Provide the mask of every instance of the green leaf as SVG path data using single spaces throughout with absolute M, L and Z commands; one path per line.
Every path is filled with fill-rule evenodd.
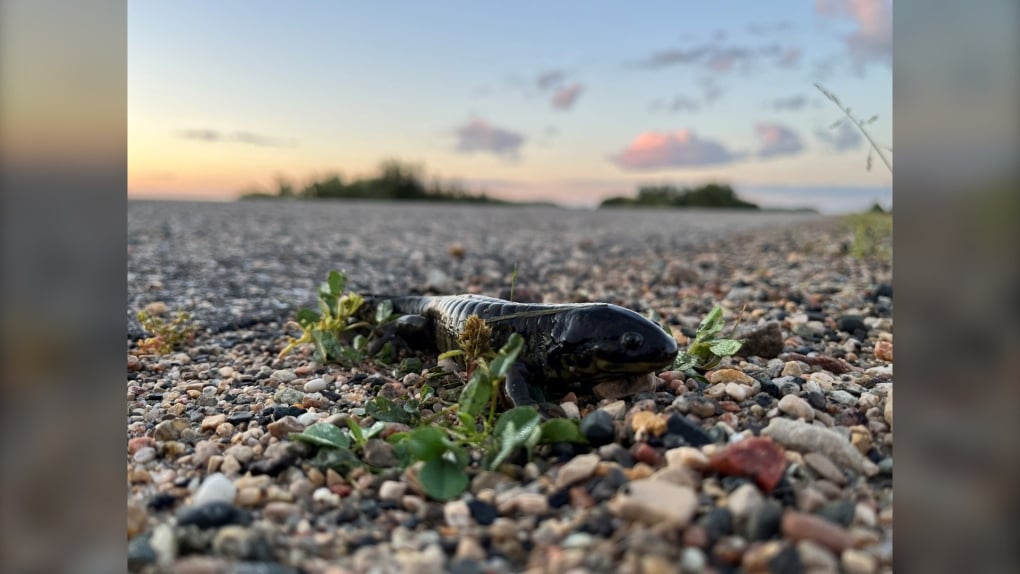
M 417 460 L 428 461 L 440 457 L 447 450 L 447 446 L 444 433 L 436 427 L 426 426 L 413 430 L 408 439 L 408 447 L 410 455 Z
M 359 294 L 353 293 L 348 293 L 340 298 L 337 305 L 339 312 L 338 314 L 342 317 L 349 317 L 354 315 L 364 302 L 364 299 Z
M 328 275 L 328 288 L 330 293 L 338 297 L 343 291 L 346 285 L 347 280 L 344 274 L 335 270 L 331 270 Z
M 723 309 L 719 306 L 715 306 L 709 314 L 703 319 L 698 328 L 697 332 L 698 336 L 708 335 L 712 335 L 720 331 L 724 327 L 723 314 Z
M 362 430 L 359 424 L 352 418 L 347 418 L 346 423 L 356 444 L 361 445 L 365 443 L 366 439 Z
M 420 397 L 422 402 L 424 402 L 435 394 L 435 390 L 431 386 L 427 384 L 423 384 L 420 390 Z
M 743 341 L 730 339 L 719 339 L 708 343 L 709 348 L 713 354 L 720 357 L 731 356 L 737 353 L 743 345 Z
M 445 359 L 450 358 L 462 356 L 466 354 L 463 350 L 455 349 L 456 350 L 451 350 L 443 353 L 438 356 L 437 360 L 441 361 Z
M 696 365 L 697 361 L 696 357 L 684 351 L 680 351 L 677 356 L 672 366 L 672 370 L 685 371 L 692 368 Z
M 402 360 L 399 367 L 400 372 L 405 374 L 408 373 L 420 373 L 423 367 L 423 362 L 418 357 L 409 357 Z
M 385 423 L 381 421 L 377 421 L 366 429 L 363 429 L 363 435 L 366 440 L 373 438 L 385 429 Z
M 393 422 L 408 424 L 412 423 L 412 417 L 399 406 L 389 399 L 382 396 L 377 396 L 376 398 L 366 403 L 365 408 L 366 413 L 378 421 Z
M 393 313 L 393 304 L 391 300 L 387 299 L 379 303 L 376 308 L 375 317 L 376 324 L 381 324 L 387 321 Z
M 555 418 L 547 421 L 541 424 L 541 437 L 540 442 L 544 444 L 553 443 L 587 443 L 586 439 L 580 431 L 577 423 L 571 420 Z
M 490 370 L 492 378 L 501 378 L 506 376 L 523 347 L 524 343 L 523 337 L 516 333 L 510 335 L 506 344 L 499 350 L 498 355 L 492 362 Z
M 503 434 L 498 435 L 500 448 L 496 454 L 492 459 L 487 466 L 489 470 L 495 469 L 510 456 L 517 446 L 514 440 L 517 430 L 515 423 L 512 421 L 508 421 L 503 428 Z
M 297 311 L 296 318 L 298 324 L 307 329 L 319 322 L 321 318 L 320 313 L 310 309 L 304 309 Z
M 493 435 L 501 438 L 505 436 L 511 436 L 515 445 L 523 446 L 534 430 L 538 429 L 541 422 L 541 416 L 534 407 L 522 406 L 505 411 L 499 418 L 494 426 Z
M 469 381 L 462 391 L 459 400 L 460 412 L 469 414 L 473 416 L 478 416 L 483 412 L 490 402 L 492 394 L 492 386 L 486 374 L 479 368 L 474 371 Z
M 431 497 L 437 500 L 448 500 L 462 493 L 468 487 L 468 479 L 464 469 L 455 463 L 443 458 L 433 458 L 424 464 L 419 475 L 419 479 L 426 493 Z
M 362 463 L 353 452 L 346 448 L 320 449 L 316 456 L 309 460 L 309 463 L 320 468 L 331 468 L 342 474 L 349 472 L 353 469 L 362 465 Z
M 376 354 L 375 357 L 380 363 L 389 364 L 394 360 L 395 351 L 392 342 L 387 341 Z
M 350 445 L 350 439 L 345 435 L 341 429 L 331 423 L 321 422 L 313 425 L 307 428 L 301 433 L 292 433 L 288 436 L 293 440 L 297 440 L 321 446 L 336 448 L 348 448 Z

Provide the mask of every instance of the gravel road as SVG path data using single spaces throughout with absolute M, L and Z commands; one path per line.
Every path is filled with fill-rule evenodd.
M 595 262 L 623 257 L 653 257 L 659 260 L 693 258 L 699 243 L 771 227 L 796 226 L 825 219 L 814 214 L 690 210 L 678 211 L 644 209 L 599 211 L 549 208 L 352 202 L 224 202 L 129 202 L 128 235 L 129 337 L 136 338 L 142 334 L 133 314 L 154 300 L 163 302 L 173 309 L 188 309 L 211 331 L 287 318 L 298 307 L 313 304 L 314 290 L 330 269 L 346 269 L 353 289 L 363 292 L 400 293 L 434 288 L 459 293 L 471 286 L 497 290 L 506 285 L 515 263 L 519 264 L 519 278 L 536 286 L 561 271 L 563 263 L 571 259 Z M 464 245 L 464 259 L 452 258 L 448 252 L 452 244 Z

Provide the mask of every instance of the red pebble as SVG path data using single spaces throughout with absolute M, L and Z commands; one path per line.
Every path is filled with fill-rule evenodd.
M 639 443 L 634 449 L 632 454 L 637 461 L 643 462 L 653 467 L 659 467 L 663 462 L 663 457 L 657 450 L 646 443 Z
M 153 438 L 146 436 L 142 437 L 137 437 L 133 438 L 128 441 L 128 453 L 133 454 L 142 448 L 151 446 L 156 447 L 156 442 Z
M 717 472 L 728 475 L 745 476 L 753 479 L 763 492 L 768 493 L 774 489 L 782 477 L 786 466 L 786 462 L 783 448 L 769 439 L 756 437 L 743 440 L 733 444 L 721 451 L 714 453 L 709 460 L 709 467 Z

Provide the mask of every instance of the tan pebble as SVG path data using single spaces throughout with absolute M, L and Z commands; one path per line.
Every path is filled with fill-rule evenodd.
M 235 457 L 229 455 L 225 455 L 222 462 L 219 467 L 220 471 L 229 476 L 236 475 L 240 472 L 241 466 Z
M 234 502 L 239 506 L 245 506 L 249 507 L 256 506 L 262 501 L 262 492 L 261 488 L 256 487 L 251 487 L 239 488 Z
M 802 455 L 807 466 L 823 477 L 839 485 L 846 485 L 846 478 L 842 470 L 837 467 L 829 458 L 822 454 L 813 452 Z
M 210 474 L 218 471 L 224 459 L 223 455 L 213 455 L 208 458 L 206 471 Z
M 654 468 L 647 464 L 639 461 L 635 466 L 628 469 L 623 469 L 624 474 L 628 477 L 629 480 L 637 480 L 650 477 L 655 472 Z
M 756 381 L 738 369 L 726 368 L 719 369 L 708 374 L 707 378 L 710 383 L 715 384 L 734 382 L 741 383 L 747 385 L 751 385 Z
M 644 574 L 679 574 L 679 567 L 673 562 L 662 556 L 656 555 L 649 555 L 647 554 L 640 557 L 640 571 Z
M 152 302 L 144 306 L 144 311 L 151 316 L 160 316 L 165 315 L 168 311 L 168 307 L 166 303 L 157 301 L 158 302 Z
M 227 438 L 232 436 L 234 432 L 235 428 L 233 424 L 228 422 L 224 422 L 216 427 L 215 432 L 216 435 L 223 438 Z
M 560 489 L 591 477 L 599 463 L 600 459 L 598 454 L 589 454 L 576 456 L 561 467 L 557 475 L 556 482 L 556 488 Z
M 893 429 L 893 390 L 894 389 L 890 388 L 886 398 L 886 402 L 885 407 L 883 412 L 884 416 L 884 419 L 889 426 Z M 909 400 L 908 405 L 909 407 Z
M 317 487 L 321 486 L 325 484 L 325 476 L 319 468 L 311 467 L 306 473 L 306 475 L 311 484 Z
M 631 421 L 631 428 L 637 433 L 646 433 L 657 437 L 665 434 L 667 427 L 666 417 L 660 414 L 648 411 L 641 411 L 635 413 Z
M 129 540 L 145 531 L 148 519 L 148 515 L 144 506 L 138 502 L 133 500 L 128 502 L 127 515 L 127 534 Z
M 301 510 L 294 504 L 288 502 L 278 501 L 268 502 L 263 511 L 263 516 L 277 523 L 283 523 L 293 516 L 297 516 Z
M 788 376 L 799 377 L 803 375 L 803 371 L 800 365 L 797 361 L 789 361 L 784 364 L 784 366 L 780 376 Z
M 725 385 L 725 393 L 738 402 L 742 401 L 747 397 L 749 389 L 743 385 L 735 382 L 730 382 Z
M 847 574 L 874 574 L 878 569 L 877 562 L 874 557 L 863 551 L 854 549 L 848 549 L 842 553 L 840 562 L 844 572 Z
M 883 361 L 893 362 L 893 345 L 891 342 L 883 341 L 879 341 L 875 344 L 874 353 L 876 358 Z
M 156 441 L 150 437 L 144 436 L 142 437 L 135 437 L 129 440 L 127 447 L 128 453 L 132 455 L 142 448 L 145 447 L 156 447 Z
M 689 523 L 698 507 L 698 498 L 692 488 L 672 484 L 664 481 L 652 480 L 634 480 L 611 500 L 608 506 L 611 512 L 620 518 L 651 524 L 663 522 L 682 527 Z
M 815 413 L 814 410 L 807 401 L 795 395 L 790 394 L 782 397 L 778 403 L 778 407 L 781 412 L 795 418 L 802 418 L 808 421 L 813 421 Z
M 798 555 L 804 568 L 807 572 L 832 572 L 834 573 L 839 571 L 837 557 L 826 547 L 812 540 L 800 540 L 797 544 Z
M 692 471 L 689 467 L 673 465 L 660 469 L 648 477 L 653 480 L 663 480 L 675 484 L 694 488 L 698 488 L 700 481 L 696 473 Z
M 128 479 L 131 484 L 145 484 L 151 482 L 151 476 L 147 469 L 132 467 L 128 469 Z
M 761 544 L 751 544 L 748 548 L 743 557 L 741 563 L 743 570 L 749 574 L 768 574 L 772 571 L 769 563 L 783 548 L 784 543 L 780 541 L 771 541 Z
M 781 522 L 781 531 L 786 538 L 798 541 L 808 541 L 815 542 L 834 552 L 840 553 L 853 545 L 853 540 L 849 532 L 837 525 L 823 518 L 802 512 L 787 510 L 783 515 Z
M 871 528 L 876 527 L 877 519 L 876 513 L 873 507 L 866 503 L 861 502 L 856 505 L 855 510 L 854 523 Z
M 697 470 L 703 470 L 708 467 L 709 457 L 699 449 L 692 447 L 679 447 L 666 451 L 665 455 L 668 466 L 685 466 Z

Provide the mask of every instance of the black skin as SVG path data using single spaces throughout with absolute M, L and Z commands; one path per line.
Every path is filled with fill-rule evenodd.
M 376 339 L 369 352 L 374 353 L 389 341 L 398 348 L 424 348 L 423 344 L 446 352 L 454 347 L 457 334 L 468 316 L 476 315 L 484 319 L 492 330 L 492 348 L 500 348 L 514 332 L 525 338 L 525 346 L 506 379 L 503 391 L 513 406 L 535 406 L 546 412 L 559 410 L 557 406 L 540 404 L 531 393 L 531 384 L 550 390 L 564 390 L 573 383 L 592 386 L 600 382 L 649 373 L 672 364 L 677 353 L 677 342 L 657 324 L 628 309 L 604 303 L 553 305 L 518 304 L 503 300 L 477 296 L 422 297 L 392 297 L 372 296 L 368 302 L 390 298 L 396 311 L 410 313 L 380 327 Z

